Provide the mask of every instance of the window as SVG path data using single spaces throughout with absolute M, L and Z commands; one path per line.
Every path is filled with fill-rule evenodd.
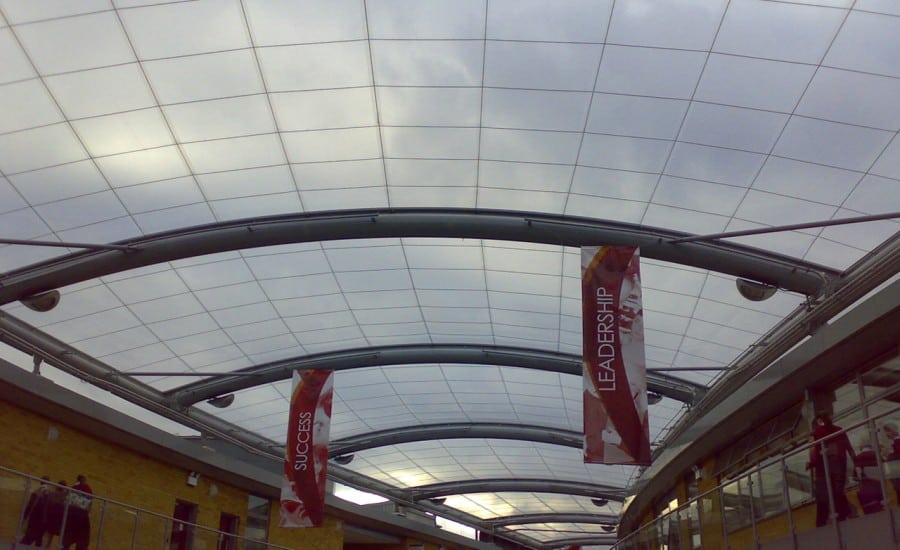
M 194 528 L 192 524 L 196 524 L 197 512 L 197 504 L 177 499 L 175 505 L 173 516 L 174 518 L 170 540 L 170 550 L 189 550 L 193 548 L 194 536 Z
M 238 533 L 239 521 L 239 517 L 224 512 L 220 514 L 219 529 L 223 534 L 221 535 L 218 543 L 217 550 L 237 550 L 237 542 L 234 537 L 228 535 L 235 535 Z
M 257 541 L 264 543 L 268 541 L 268 532 L 270 503 L 268 499 L 254 495 L 250 495 L 248 500 L 247 521 L 244 536 L 250 540 L 244 545 L 245 550 L 266 550 L 267 544 L 255 544 L 249 541 Z

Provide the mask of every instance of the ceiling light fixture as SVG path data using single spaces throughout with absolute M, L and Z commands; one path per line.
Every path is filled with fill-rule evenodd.
M 774 286 L 741 278 L 736 278 L 736 285 L 739 292 L 745 299 L 756 302 L 763 301 L 773 296 L 778 288 Z
M 218 396 L 207 400 L 207 403 L 215 407 L 220 408 L 226 408 L 233 403 L 235 398 L 234 394 L 225 394 L 227 395 Z
M 57 306 L 60 300 L 60 294 L 58 290 L 52 290 L 50 291 L 26 297 L 21 299 L 20 302 L 28 308 L 37 312 L 46 312 L 51 310 Z

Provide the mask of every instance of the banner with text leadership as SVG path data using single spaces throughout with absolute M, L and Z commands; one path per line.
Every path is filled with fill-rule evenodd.
M 648 408 L 639 262 L 639 249 L 635 247 L 605 247 L 583 247 L 581 251 L 583 330 L 583 362 L 584 462 L 589 463 L 618 464 L 650 464 Z
M 281 496 L 279 526 L 284 527 L 320 527 L 323 523 L 325 508 L 325 494 L 330 426 L 333 397 L 333 370 L 305 370 L 293 372 L 293 388 L 291 398 Z

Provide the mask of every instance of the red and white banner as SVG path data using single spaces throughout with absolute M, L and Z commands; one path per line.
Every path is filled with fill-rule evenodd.
M 333 396 L 333 372 L 328 370 L 306 370 L 293 373 L 293 386 L 286 444 L 286 455 L 281 495 L 279 526 L 284 527 L 320 527 L 324 521 L 326 476 L 327 472 L 329 436 Z
M 646 465 L 650 463 L 648 410 L 639 260 L 639 250 L 635 247 L 583 247 L 581 252 L 583 321 L 584 439 L 584 462 L 589 463 Z

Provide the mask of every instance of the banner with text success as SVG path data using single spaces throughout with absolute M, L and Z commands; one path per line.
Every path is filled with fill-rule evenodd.
M 649 428 L 639 261 L 639 250 L 635 247 L 583 247 L 581 251 L 583 327 L 583 362 L 584 462 L 589 463 L 646 465 L 650 463 Z
M 320 527 L 324 519 L 329 436 L 333 396 L 333 370 L 305 370 L 293 372 L 293 388 L 291 397 L 283 480 L 282 484 L 279 527 Z

